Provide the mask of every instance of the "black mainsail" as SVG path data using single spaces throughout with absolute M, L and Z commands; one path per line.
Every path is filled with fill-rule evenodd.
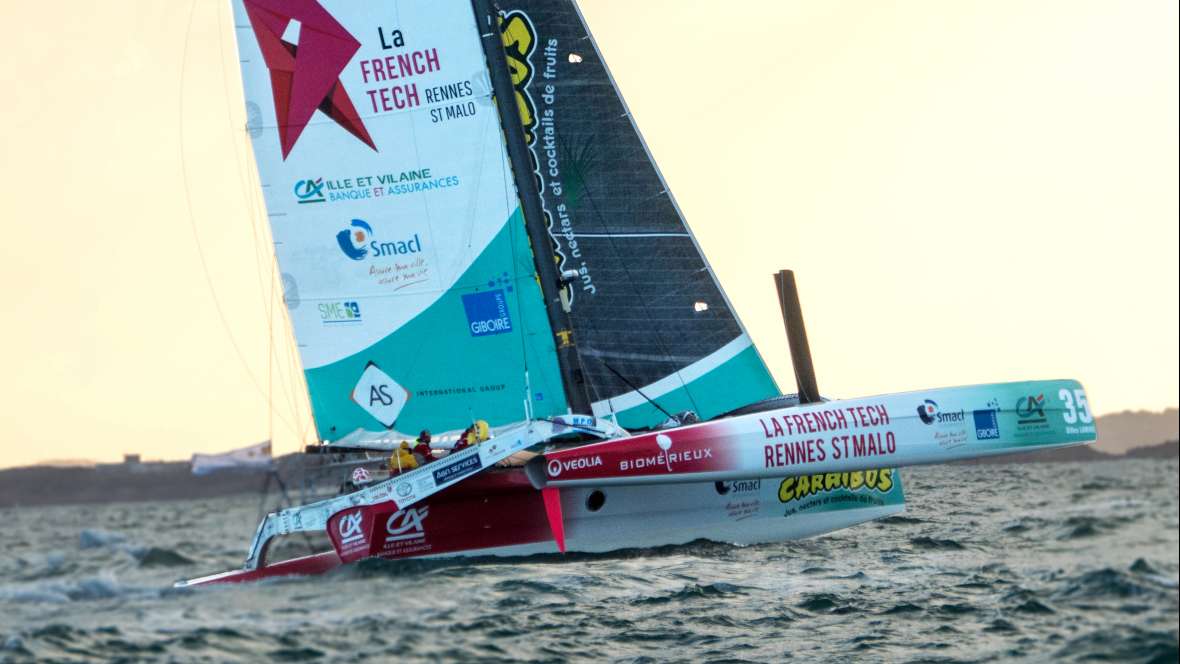
M 596 415 L 616 415 L 623 426 L 640 427 L 656 425 L 670 413 L 691 409 L 704 419 L 780 393 L 720 287 L 655 164 L 573 0 L 507 0 L 501 4 L 500 31 L 525 139 L 531 153 L 533 183 L 522 183 L 522 196 L 529 188 L 538 191 L 557 266 L 564 280 L 564 299 L 580 369 Z

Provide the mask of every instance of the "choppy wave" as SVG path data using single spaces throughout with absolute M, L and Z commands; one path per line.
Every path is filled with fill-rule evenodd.
M 709 542 L 598 555 L 545 556 L 507 560 L 365 561 L 316 578 L 286 579 L 239 587 L 173 591 L 174 579 L 237 566 L 257 517 L 257 500 L 224 499 L 171 504 L 10 510 L 4 513 L 14 535 L 0 544 L 0 661 L 359 661 L 367 659 L 521 661 L 611 660 L 616 661 L 846 661 L 1177 661 L 1178 592 L 1176 463 L 1121 462 L 1087 465 L 928 468 L 906 473 L 909 512 L 808 541 L 740 547 Z

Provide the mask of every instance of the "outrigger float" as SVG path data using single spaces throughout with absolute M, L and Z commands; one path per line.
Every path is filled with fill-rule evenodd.
M 493 424 L 490 438 L 353 492 L 270 514 L 259 525 L 243 568 L 178 583 L 189 586 L 317 573 L 369 557 L 512 556 L 652 547 L 701 540 L 761 544 L 813 536 L 901 512 L 905 502 L 898 468 L 1093 442 L 1096 431 L 1083 387 L 1073 380 L 1012 382 L 830 401 L 819 396 L 792 273 L 775 275 L 798 385 L 797 395 L 782 395 L 707 264 L 645 146 L 576 5 L 568 0 L 392 0 L 381 7 L 335 0 L 233 0 L 249 124 L 291 320 L 307 383 L 320 444 L 315 450 L 392 450 L 406 430 L 462 430 L 480 416 Z M 276 538 L 326 531 L 332 549 L 280 562 L 267 559 Z

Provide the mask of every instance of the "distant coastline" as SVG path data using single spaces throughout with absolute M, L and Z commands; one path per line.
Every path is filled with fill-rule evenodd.
M 102 464 L 85 467 L 37 466 L 0 470 L 0 509 L 13 507 L 148 501 L 156 502 L 217 497 L 240 494 L 257 496 L 267 487 L 268 473 L 261 471 L 222 473 L 205 476 L 192 476 L 189 462 L 155 462 L 157 463 Z M 989 465 L 1058 462 L 1107 462 L 1128 459 L 1171 459 L 1180 457 L 1180 443 L 1173 440 L 1159 444 L 1136 448 L 1125 454 L 1112 454 L 1100 451 L 1094 446 L 1079 446 L 1022 454 L 1006 455 L 961 462 L 966 465 Z M 303 454 L 293 454 L 277 458 L 275 466 L 279 475 L 293 489 L 303 470 Z
M 188 461 L 164 462 L 141 462 L 138 455 L 129 455 L 124 463 L 97 464 L 93 462 L 69 460 L 49 462 L 41 465 L 0 470 L 0 507 L 181 500 L 243 494 L 259 495 L 268 484 L 268 472 L 252 471 L 193 476 Z M 1128 411 L 1097 417 L 1098 440 L 1095 444 L 1029 453 L 1005 455 L 960 462 L 966 465 L 989 465 L 1058 462 L 1103 462 L 1127 459 L 1171 459 L 1179 457 L 1180 411 L 1171 407 L 1161 412 Z M 275 458 L 276 473 L 293 490 L 305 476 L 304 471 L 324 462 L 323 458 L 309 459 L 298 453 Z M 332 491 L 336 485 L 324 476 L 321 489 Z M 347 470 L 335 480 L 343 482 Z

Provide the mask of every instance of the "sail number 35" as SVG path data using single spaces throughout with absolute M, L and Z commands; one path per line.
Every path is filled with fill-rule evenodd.
M 1092 423 L 1093 419 L 1089 409 L 1087 399 L 1084 390 L 1080 389 L 1076 389 L 1072 391 L 1063 388 L 1059 392 L 1059 398 L 1064 402 L 1065 408 L 1063 415 L 1064 421 L 1068 424 L 1076 424 L 1079 420 L 1084 424 Z

